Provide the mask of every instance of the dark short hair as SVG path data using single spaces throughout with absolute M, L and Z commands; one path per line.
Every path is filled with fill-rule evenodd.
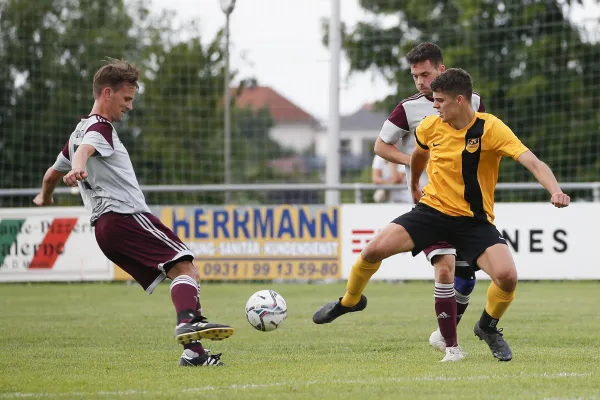
M 139 88 L 138 83 L 140 72 L 138 68 L 134 65 L 125 60 L 119 60 L 111 58 L 106 58 L 105 63 L 95 74 L 93 80 L 93 88 L 94 98 L 98 98 L 105 87 L 110 87 L 115 91 L 117 91 L 126 83 Z
M 433 92 L 439 92 L 456 95 L 461 95 L 470 101 L 472 96 L 473 89 L 471 76 L 465 70 L 458 68 L 450 68 L 438 76 L 431 82 L 430 87 Z
M 410 65 L 422 62 L 429 61 L 436 67 L 443 63 L 443 57 L 441 48 L 437 45 L 433 43 L 427 42 L 423 42 L 414 47 L 406 56 L 406 59 Z

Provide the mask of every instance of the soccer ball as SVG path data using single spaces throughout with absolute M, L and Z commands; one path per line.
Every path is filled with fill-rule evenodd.
M 273 290 L 262 290 L 253 294 L 248 300 L 245 307 L 246 316 L 249 323 L 256 329 L 264 332 L 276 330 L 287 317 L 287 304 L 283 297 Z

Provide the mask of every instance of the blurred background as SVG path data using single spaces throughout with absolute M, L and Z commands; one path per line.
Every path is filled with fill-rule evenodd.
M 134 109 L 116 129 L 129 152 L 150 204 L 323 204 L 325 181 L 347 183 L 370 183 L 373 144 L 385 119 L 400 100 L 416 92 L 404 56 L 419 41 L 434 41 L 442 47 L 447 67 L 460 67 L 469 71 L 488 111 L 503 119 L 528 146 L 553 168 L 560 182 L 577 184 L 570 192 L 575 201 L 600 201 L 600 153 L 599 124 L 600 55 L 599 32 L 600 5 L 598 1 L 540 0 L 493 1 L 489 0 L 341 0 L 338 16 L 330 0 L 153 0 L 0 0 L 0 207 L 29 206 L 46 168 L 53 163 L 80 117 L 88 113 L 93 102 L 91 82 L 104 57 L 126 58 L 142 67 L 143 76 Z M 500 178 L 499 201 L 546 201 L 546 192 L 511 184 L 532 182 L 532 176 L 516 162 L 504 161 Z M 331 52 L 328 25 L 332 20 L 341 24 L 339 67 Z M 191 185 L 225 185 L 219 188 L 252 185 L 251 190 L 184 190 Z M 61 194 L 55 200 L 58 206 L 82 204 L 78 195 Z M 326 180 L 327 163 L 334 153 L 340 158 L 332 179 Z M 340 202 L 357 202 L 356 190 L 342 190 Z M 339 108 L 330 96 L 336 91 L 334 70 L 339 72 Z M 372 202 L 372 191 L 361 190 L 361 202 Z M 338 149 L 328 145 L 333 123 Z M 320 185 L 306 191 L 306 184 Z

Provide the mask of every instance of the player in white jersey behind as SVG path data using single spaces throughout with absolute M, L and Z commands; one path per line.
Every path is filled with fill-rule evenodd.
M 439 113 L 434 108 L 430 83 L 445 70 L 442 51 L 436 44 L 425 42 L 414 47 L 406 56 L 418 93 L 400 102 L 385 122 L 375 145 L 375 152 L 388 161 L 406 165 L 407 184 L 410 189 L 410 154 L 414 151 L 416 144 L 414 136 L 416 128 L 425 117 Z M 441 242 L 424 250 L 425 256 L 435 267 L 435 287 L 434 291 L 435 307 L 439 328 L 431 334 L 429 341 L 434 348 L 444 352 L 457 347 L 457 339 L 456 326 L 462 317 L 469 303 L 470 297 L 476 283 L 474 271 L 449 243 Z M 474 92 L 471 103 L 475 111 L 484 112 L 485 110 L 479 94 Z M 419 187 L 424 188 L 427 183 L 427 173 L 422 173 Z M 461 357 L 455 354 L 449 354 L 446 358 L 450 361 Z M 395 146 L 400 140 L 402 152 Z
M 201 313 L 198 271 L 193 263 L 194 255 L 172 231 L 151 214 L 137 180 L 128 152 L 121 142 L 112 123 L 120 121 L 125 113 L 132 110 L 134 97 L 138 88 L 139 69 L 125 60 L 107 59 L 107 63 L 95 73 L 93 83 L 94 105 L 89 115 L 82 118 L 57 158 L 55 164 L 47 170 L 42 183 L 42 191 L 33 200 L 36 205 L 44 206 L 53 204 L 53 192 L 62 177 L 65 184 L 78 187 L 86 207 L 90 212 L 98 245 L 108 258 L 127 272 L 150 294 L 158 284 L 168 277 L 172 280 L 170 288 L 171 298 L 177 314 L 176 338 L 184 347 L 179 364 L 183 366 L 205 366 L 222 365 L 221 354 L 209 354 L 202 346 L 200 339 L 221 340 L 233 335 L 233 330 L 230 326 L 208 322 Z
M 406 184 L 406 173 L 404 165 L 391 163 L 377 155 L 375 155 L 372 163 L 371 172 L 371 179 L 373 184 L 396 184 L 401 185 Z M 392 203 L 412 203 L 412 196 L 407 187 L 405 190 L 399 189 L 379 189 L 374 192 L 373 199 L 378 203 L 383 203 L 387 202 Z

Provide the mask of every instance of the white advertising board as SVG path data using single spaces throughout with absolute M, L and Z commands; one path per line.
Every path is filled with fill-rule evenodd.
M 514 257 L 520 280 L 600 279 L 600 264 L 590 251 L 597 245 L 595 228 L 600 224 L 600 203 L 575 203 L 564 209 L 556 209 L 549 203 L 499 203 L 495 205 L 496 225 L 507 241 Z M 341 244 L 342 248 L 342 278 L 347 279 L 352 265 L 363 246 L 380 230 L 398 216 L 411 210 L 411 204 L 349 204 L 342 206 Z M 410 253 L 393 256 L 384 261 L 373 279 L 396 280 L 433 279 L 433 269 L 427 261 L 422 253 L 413 258 Z M 484 272 L 480 271 L 477 278 L 488 278 Z
M 96 242 L 93 229 L 90 224 L 89 215 L 83 207 L 57 207 L 53 208 L 28 208 L 0 209 L 0 282 L 71 281 L 113 280 L 113 268 L 99 248 Z

